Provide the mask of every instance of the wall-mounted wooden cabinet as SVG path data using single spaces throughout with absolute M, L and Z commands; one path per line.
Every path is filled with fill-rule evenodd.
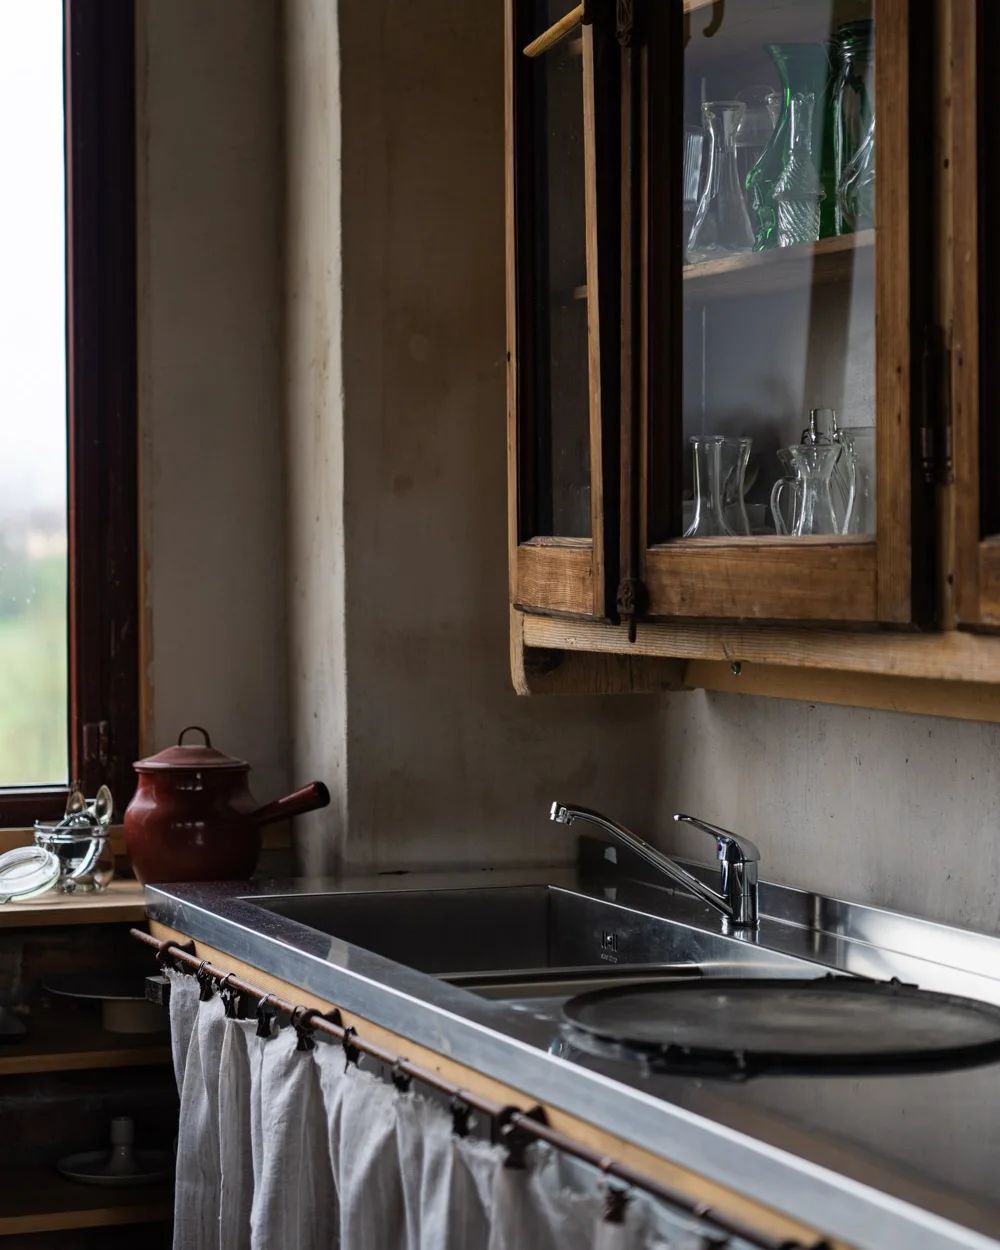
M 996 54 L 998 15 L 975 0 L 591 0 L 568 16 L 564 0 L 507 0 L 510 545 L 515 644 L 572 650 L 799 667 L 796 637 L 814 630 L 821 659 L 805 666 L 968 682 L 973 648 L 977 683 L 1000 681 L 1000 639 L 969 639 L 954 627 L 1000 626 L 1000 497 L 982 466 L 1000 464 L 988 397 L 1000 388 L 978 364 L 999 359 L 1000 311 L 989 221 L 995 216 L 1000 148 L 980 99 Z

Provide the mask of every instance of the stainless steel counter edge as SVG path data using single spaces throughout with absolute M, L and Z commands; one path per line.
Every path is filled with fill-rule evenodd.
M 541 1035 L 534 1040 L 523 1020 L 503 1004 L 483 1000 L 437 979 L 253 907 L 247 887 L 212 885 L 152 885 L 145 889 L 149 917 L 371 1021 L 593 1124 L 610 1127 L 637 1145 L 779 1211 L 823 1233 L 867 1250 L 904 1246 L 911 1250 L 998 1250 L 1000 1242 L 654 1096 L 548 1053 Z M 491 874 L 490 884 L 501 884 L 501 874 Z

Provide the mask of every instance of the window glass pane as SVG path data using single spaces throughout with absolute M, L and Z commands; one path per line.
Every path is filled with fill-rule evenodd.
M 34 0 L 5 10 L 4 37 L 0 44 L 0 145 L 5 161 L 4 192 L 0 199 L 0 475 L 0 787 L 67 781 L 67 571 L 64 152 L 62 3 L 58 0 Z
M 534 325 L 527 328 L 537 352 L 534 362 L 534 438 L 529 440 L 532 462 L 525 477 L 533 495 L 533 535 L 584 537 L 591 535 L 585 201 L 582 37 L 578 31 L 529 65 L 533 131 L 530 144 L 532 195 L 530 230 L 535 282 Z M 533 0 L 531 35 L 539 34 L 566 14 L 566 0 Z
M 683 535 L 698 539 L 772 535 L 870 540 L 875 533 L 874 264 L 877 230 L 874 199 L 876 169 L 875 32 L 871 0 L 735 0 L 724 7 L 692 3 L 684 72 L 683 192 L 685 225 L 683 398 L 684 454 Z

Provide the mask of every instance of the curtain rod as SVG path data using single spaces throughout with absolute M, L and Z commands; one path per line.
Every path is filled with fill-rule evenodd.
M 540 1140 L 634 1189 L 642 1190 L 683 1215 L 706 1222 L 730 1238 L 740 1239 L 760 1250 L 807 1250 L 800 1242 L 787 1240 L 775 1241 L 646 1176 L 607 1155 L 602 1155 L 547 1125 L 542 1106 L 525 1111 L 513 1105 L 502 1105 L 447 1081 L 437 1074 L 362 1038 L 352 1026 L 343 1026 L 336 1007 L 326 1016 L 317 1009 L 299 1006 L 196 957 L 193 941 L 182 945 L 172 938 L 162 941 L 139 929 L 130 928 L 131 936 L 156 950 L 159 965 L 182 964 L 197 977 L 203 991 L 215 981 L 220 991 L 227 989 L 258 999 L 258 1021 L 266 1007 L 289 1017 L 305 1049 L 309 1046 L 309 1033 L 322 1033 L 341 1044 L 349 1062 L 355 1062 L 362 1053 L 391 1068 L 394 1084 L 405 1088 L 413 1079 L 450 1097 L 457 1124 L 466 1107 L 490 1119 L 499 1131 L 499 1137 L 510 1153 L 510 1166 L 523 1166 L 523 1150 L 533 1140 Z M 825 1240 L 812 1243 L 808 1250 L 831 1250 Z

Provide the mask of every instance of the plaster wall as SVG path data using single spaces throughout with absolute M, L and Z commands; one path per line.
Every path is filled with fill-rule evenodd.
M 338 7 L 313 0 L 278 0 L 146 1 L 140 5 L 140 350 L 148 675 L 147 746 L 162 746 L 187 720 L 205 720 L 222 745 L 253 760 L 262 799 L 295 778 L 324 777 L 335 793 L 334 809 L 297 823 L 302 866 L 316 872 L 343 859 L 388 868 L 415 862 L 545 862 L 566 856 L 566 837 L 543 817 L 548 799 L 558 796 L 609 809 L 661 844 L 707 858 L 699 835 L 677 836 L 668 818 L 679 807 L 746 831 L 761 843 L 765 877 L 997 931 L 1000 870 L 1000 730 L 992 726 L 695 692 L 670 696 L 517 700 L 507 677 L 503 380 L 502 105 L 500 6 L 438 0 L 419 6 L 346 0 Z
M 263 801 L 284 792 L 288 781 L 284 488 L 281 412 L 282 287 L 281 20 L 276 0 L 141 0 L 137 7 L 139 355 L 144 622 L 144 749 L 158 749 L 175 741 L 180 728 L 195 721 L 208 727 L 218 747 L 252 761 L 255 793 Z

